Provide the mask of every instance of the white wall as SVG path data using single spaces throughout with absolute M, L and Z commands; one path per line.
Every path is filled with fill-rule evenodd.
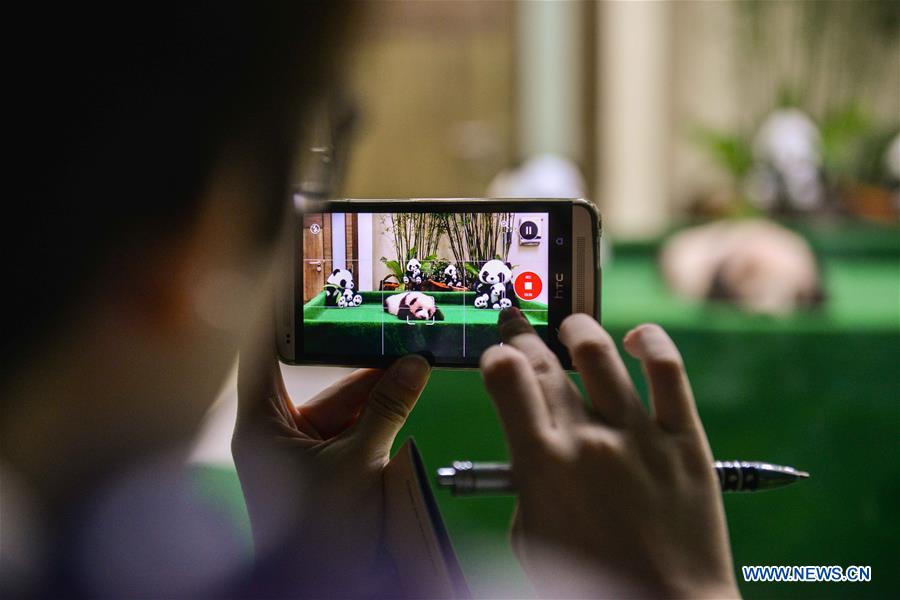
M 357 275 L 359 290 L 373 290 L 378 288 L 374 280 L 373 262 L 377 261 L 380 256 L 373 258 L 374 241 L 373 240 L 373 215 L 369 213 L 361 213 L 357 215 L 358 233 L 358 249 L 359 267 Z
M 661 233 L 669 223 L 670 119 L 670 52 L 671 8 L 669 2 L 604 2 L 597 5 L 598 67 L 598 166 L 596 187 L 605 229 L 615 236 L 633 238 L 647 238 Z
M 519 155 L 523 158 L 549 153 L 561 155 L 577 161 L 585 158 L 585 145 L 589 134 L 584 127 L 587 83 L 584 78 L 587 43 L 583 21 L 587 6 L 582 2 L 527 1 L 516 3 L 517 25 L 517 74 Z
M 390 273 L 390 272 L 379 259 L 385 257 L 390 260 L 395 258 L 392 238 L 391 234 L 386 232 L 386 228 L 389 224 L 389 215 L 385 213 L 372 214 L 373 240 L 373 262 L 372 264 L 374 288 L 377 289 L 378 285 L 382 279 Z
M 332 252 L 333 268 L 346 268 L 346 236 L 345 215 L 342 213 L 333 213 L 331 221 Z

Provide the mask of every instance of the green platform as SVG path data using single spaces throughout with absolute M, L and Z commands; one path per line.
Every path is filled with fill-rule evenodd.
M 473 304 L 476 294 L 472 292 L 425 292 L 434 298 L 444 317 L 442 321 L 401 320 L 383 309 L 383 299 L 398 292 L 362 291 L 363 302 L 360 306 L 343 308 L 326 306 L 324 290 L 303 306 L 304 330 L 305 351 L 328 355 L 346 355 L 350 352 L 361 355 L 382 356 L 400 356 L 408 353 L 426 351 L 438 356 L 479 356 L 488 347 L 499 342 L 497 331 L 498 311 L 491 309 L 477 309 Z M 519 300 L 520 308 L 541 335 L 546 335 L 548 316 L 547 305 L 538 302 Z
M 651 320 L 665 325 L 682 350 L 716 458 L 762 459 L 810 470 L 812 479 L 787 489 L 754 495 L 730 495 L 725 499 L 736 569 L 743 565 L 872 565 L 873 582 L 864 584 L 831 583 L 740 584 L 745 598 L 802 597 L 806 598 L 897 597 L 900 585 L 897 545 L 900 488 L 900 258 L 898 230 L 811 232 L 822 259 L 829 301 L 820 311 L 779 319 L 747 316 L 729 307 L 704 306 L 675 299 L 659 280 L 652 247 L 617 248 L 613 260 L 604 271 L 603 321 L 617 340 L 633 325 Z M 498 421 L 476 371 L 436 371 L 400 438 L 414 434 L 428 467 L 432 469 L 456 459 L 501 460 L 507 456 Z M 437 491 L 439 504 L 475 595 L 528 597 L 531 592 L 507 546 L 506 531 L 513 503 L 509 498 L 456 498 Z M 220 473 L 215 490 L 231 489 L 231 494 L 219 495 L 240 513 L 238 491 L 232 473 Z M 640 383 L 639 365 L 627 358 L 628 367 Z M 873 240 L 881 240 L 874 252 Z

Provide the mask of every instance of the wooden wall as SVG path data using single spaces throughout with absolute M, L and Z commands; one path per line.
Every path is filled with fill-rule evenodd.
M 355 99 L 360 112 L 341 195 L 352 197 L 482 196 L 493 175 L 514 161 L 514 66 L 513 13 L 516 4 L 509 2 L 372 2 L 367 7 L 346 74 L 346 89 Z

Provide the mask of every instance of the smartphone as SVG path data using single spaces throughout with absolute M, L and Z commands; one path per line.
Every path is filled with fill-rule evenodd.
M 276 317 L 277 349 L 284 363 L 381 367 L 408 353 L 420 353 L 437 367 L 475 368 L 483 351 L 500 342 L 497 323 L 502 308 L 517 306 L 568 370 L 572 362 L 558 338 L 558 326 L 569 313 L 588 313 L 599 319 L 601 274 L 599 264 L 600 217 L 593 205 L 583 199 L 408 199 L 374 200 L 352 199 L 318 202 L 298 194 L 293 257 L 289 257 L 278 293 Z

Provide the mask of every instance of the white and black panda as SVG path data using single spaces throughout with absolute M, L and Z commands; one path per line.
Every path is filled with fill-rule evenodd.
M 326 280 L 325 289 L 325 305 L 342 308 L 349 307 L 353 307 L 361 305 L 363 300 L 361 294 L 354 292 L 354 284 L 351 273 L 347 270 L 338 268 L 333 271 Z
M 442 277 L 442 281 L 445 285 L 453 287 L 461 287 L 464 285 L 460 277 L 456 265 L 450 264 L 443 270 Z
M 355 292 L 351 289 L 345 289 L 341 298 L 338 299 L 338 307 L 344 308 L 347 307 L 355 307 L 362 304 L 362 298 L 361 294 Z
M 423 273 L 421 267 L 421 263 L 415 258 L 411 258 L 406 265 L 406 269 L 403 280 L 407 290 L 419 290 L 423 281 Z
M 384 311 L 396 316 L 402 320 L 425 320 L 444 321 L 444 316 L 437 306 L 434 297 L 420 292 L 404 292 L 398 294 L 394 294 L 386 297 L 383 302 Z
M 476 297 L 473 304 L 477 308 L 491 308 L 497 310 L 519 305 L 511 279 L 511 265 L 495 258 L 485 263 L 479 273 L 478 281 L 475 286 Z

